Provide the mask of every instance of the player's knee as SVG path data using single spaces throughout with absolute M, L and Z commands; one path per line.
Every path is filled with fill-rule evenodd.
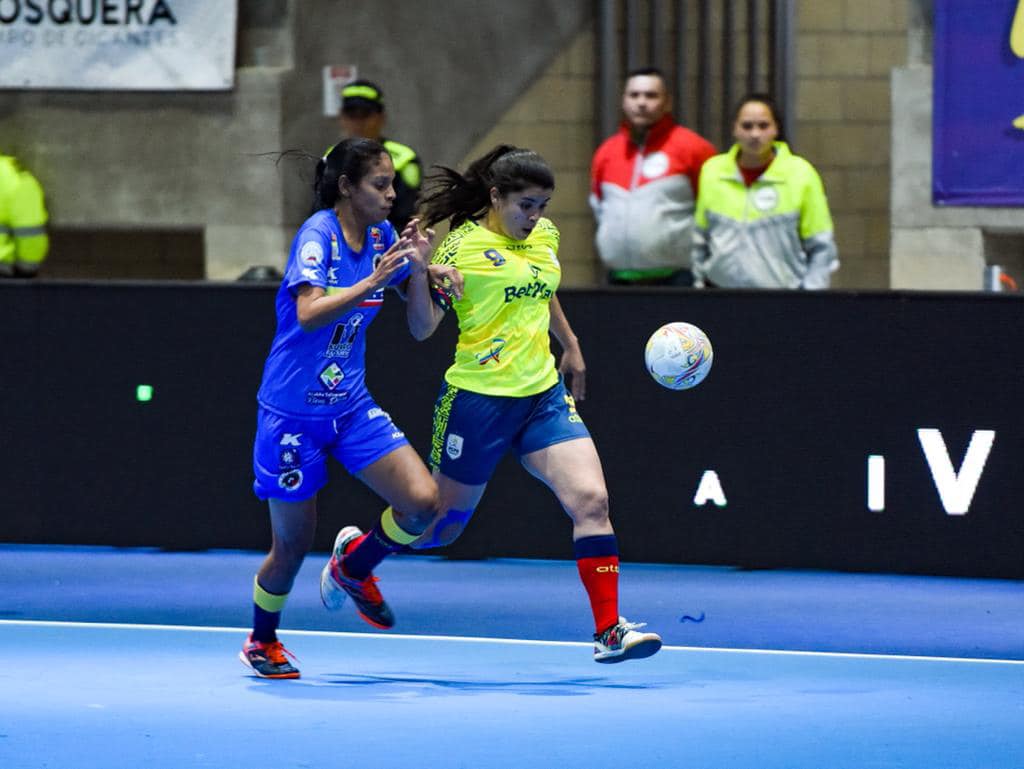
M 310 536 L 298 534 L 294 536 L 276 536 L 273 541 L 271 552 L 271 557 L 279 567 L 289 571 L 297 571 L 312 546 L 312 541 Z
M 439 513 L 440 503 L 439 492 L 436 484 L 431 478 L 428 483 L 424 482 L 415 486 L 408 491 L 408 496 L 401 509 L 395 508 L 395 518 L 400 527 L 411 534 L 418 534 L 424 532 Z
M 603 487 L 588 489 L 578 494 L 573 504 L 573 518 L 579 523 L 601 524 L 607 521 L 609 517 L 609 506 L 607 490 Z
M 440 547 L 444 547 L 452 544 L 460 537 L 464 530 L 464 527 L 447 526 L 442 530 L 437 532 L 428 540 L 414 545 L 418 549 L 423 549 Z
M 452 544 L 463 532 L 473 514 L 474 510 L 456 510 L 452 509 L 439 516 L 425 532 L 424 536 L 411 545 L 415 549 L 426 549 L 446 546 Z

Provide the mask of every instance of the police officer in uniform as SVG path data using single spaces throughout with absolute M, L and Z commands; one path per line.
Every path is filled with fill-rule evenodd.
M 345 86 L 341 93 L 342 100 L 340 120 L 341 129 L 345 138 L 361 137 L 375 140 L 383 145 L 392 159 L 395 171 L 394 187 L 396 196 L 389 219 L 398 231 L 402 231 L 414 213 L 421 184 L 422 169 L 420 160 L 415 150 L 406 145 L 382 136 L 386 118 L 381 89 L 375 84 L 367 80 L 356 80 Z
M 0 154 L 0 277 L 35 277 L 48 252 L 49 242 L 45 227 L 48 218 L 41 186 L 34 176 L 22 168 L 14 157 Z

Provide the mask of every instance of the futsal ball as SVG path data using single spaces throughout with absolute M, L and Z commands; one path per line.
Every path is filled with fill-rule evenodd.
M 646 344 L 645 359 L 647 370 L 658 384 L 673 390 L 682 390 L 694 387 L 703 381 L 711 369 L 713 360 L 713 348 L 707 336 L 698 326 L 683 322 L 673 322 L 662 326 L 653 333 Z

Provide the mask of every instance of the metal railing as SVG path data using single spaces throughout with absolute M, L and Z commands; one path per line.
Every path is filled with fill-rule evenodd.
M 658 66 L 670 79 L 676 119 L 724 148 L 731 144 L 732 110 L 743 91 L 767 91 L 778 104 L 788 137 L 793 137 L 795 105 L 795 0 L 598 0 L 598 105 L 602 137 L 613 133 L 620 119 L 622 79 L 627 71 L 642 66 Z

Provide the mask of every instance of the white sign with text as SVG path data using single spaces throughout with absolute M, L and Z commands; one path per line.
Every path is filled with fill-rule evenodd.
M 0 54 L 4 63 L 0 70 L 0 89 L 143 90 L 228 90 L 233 88 L 237 16 L 237 0 L 0 0 Z

